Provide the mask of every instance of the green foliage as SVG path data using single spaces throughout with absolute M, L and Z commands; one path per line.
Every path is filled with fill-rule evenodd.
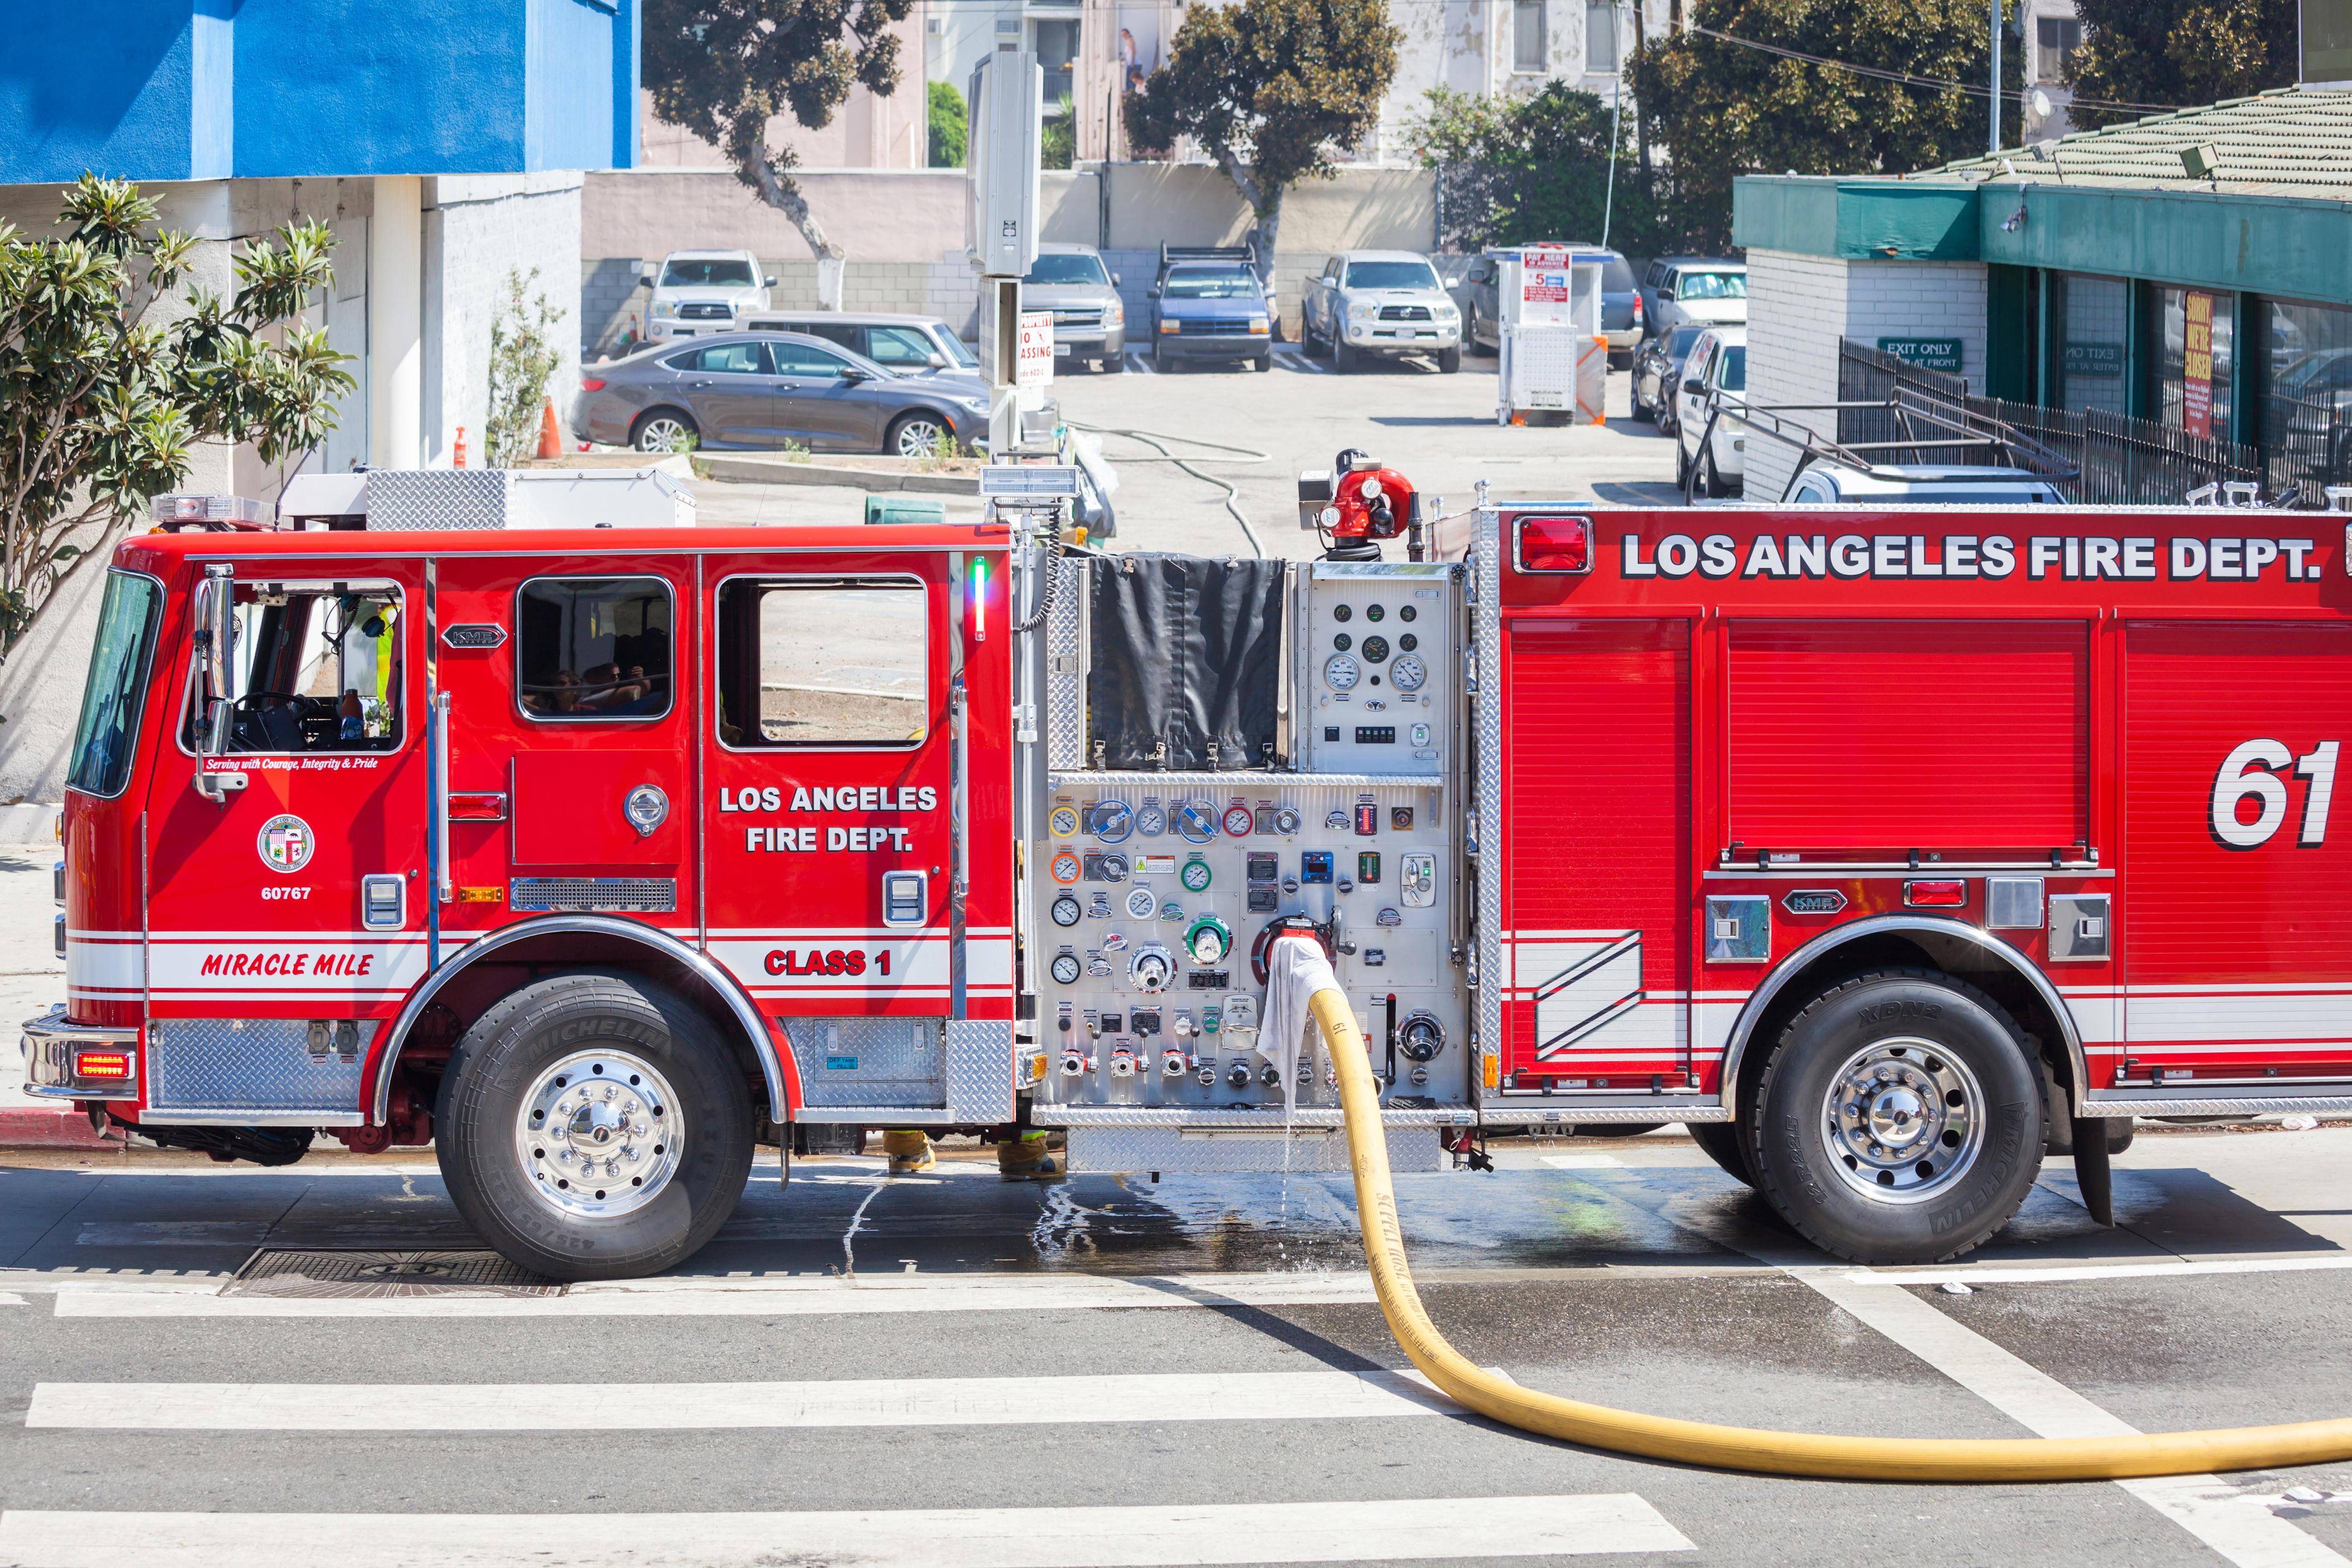
M 237 289 L 232 300 L 193 289 L 168 323 L 150 320 L 161 300 L 182 284 L 198 243 L 190 235 L 152 229 L 159 209 L 131 184 L 84 175 L 64 196 L 58 237 L 33 238 L 0 223 L 0 648 L 16 644 L 60 581 L 104 543 L 108 531 L 185 479 L 195 442 L 250 443 L 272 467 L 317 447 L 336 426 L 332 403 L 356 384 L 321 331 L 304 326 L 304 303 L 332 284 L 331 231 L 315 221 L 293 225 L 232 258 Z
M 1377 126 L 1381 101 L 1395 73 L 1402 33 L 1391 23 L 1384 0 L 1238 0 L 1228 5 L 1192 5 L 1174 37 L 1167 63 L 1124 101 L 1129 145 L 1141 152 L 1165 152 L 1180 135 L 1192 137 L 1234 178 L 1263 224 L 1277 216 L 1284 191 L 1302 178 L 1331 176 L 1334 152 L 1357 150 Z
M 2297 0 L 2081 0 L 2075 8 L 2084 28 L 2084 44 L 2063 68 L 2065 85 L 2083 98 L 2137 105 L 2191 107 L 2289 85 L 2296 80 Z M 2084 128 L 2133 119 L 2152 111 L 2146 108 L 2103 110 L 2083 104 L 2069 110 L 2069 120 Z
M 928 164 L 934 168 L 961 168 L 966 164 L 969 110 L 963 96 L 952 83 L 940 79 L 928 84 Z
M 1631 59 L 1627 82 L 1647 120 L 1651 140 L 1668 151 L 1690 237 L 1714 247 L 1729 242 L 1731 181 L 1741 173 L 1894 174 L 1929 168 L 1983 150 L 1990 111 L 1983 96 L 1865 77 L 1685 31 L 1653 41 Z M 1936 79 L 1980 83 L 1989 78 L 1988 13 L 1982 0 L 1696 0 L 1688 15 L 1697 26 L 1833 60 Z M 2003 85 L 2013 91 L 2021 85 L 2023 47 L 2012 24 L 2003 47 Z M 2012 101 L 2007 111 L 2013 138 L 2017 110 Z M 2016 14 L 2016 0 L 2007 0 L 2004 15 Z
M 526 304 L 524 291 L 538 280 L 539 269 L 533 267 L 528 275 L 510 269 L 501 307 L 491 326 L 488 375 L 488 407 L 484 431 L 484 447 L 489 467 L 509 468 L 533 457 L 537 449 L 549 380 L 562 361 L 550 330 L 566 315 L 541 290 L 533 303 Z
M 1599 241 L 1610 199 L 1611 106 L 1607 100 L 1553 79 L 1532 98 L 1485 97 L 1436 87 L 1424 94 L 1425 111 L 1406 127 L 1423 164 L 1446 174 L 1445 242 L 1463 250 L 1548 240 Z M 1609 239 L 1617 249 L 1637 255 L 1657 254 L 1673 228 L 1659 195 L 1640 178 L 1631 108 L 1618 121 L 1616 176 Z
M 1050 170 L 1069 170 L 1075 159 L 1076 122 L 1073 98 L 1065 92 L 1056 105 L 1044 119 L 1041 136 L 1041 168 Z

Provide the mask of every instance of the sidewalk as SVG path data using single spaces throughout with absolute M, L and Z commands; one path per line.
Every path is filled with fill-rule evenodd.
M 59 853 L 53 837 L 28 843 L 0 843 L 0 1148 L 100 1147 L 86 1116 L 67 1104 L 32 1100 L 21 1092 L 24 1073 L 16 1026 L 65 1001 L 65 967 L 54 952 L 54 867 Z M 10 840 L 53 833 L 54 808 L 0 807 L 0 827 Z

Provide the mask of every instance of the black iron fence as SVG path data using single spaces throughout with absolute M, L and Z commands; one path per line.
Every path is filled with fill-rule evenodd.
M 2352 435 L 2338 442 L 2331 433 L 2305 445 L 2296 468 L 2260 447 L 2189 434 L 2158 423 L 2097 409 L 2070 412 L 1971 395 L 1963 377 L 1913 365 L 1864 344 L 1841 339 L 1839 401 L 1886 401 L 1902 386 L 1913 387 L 2011 426 L 2078 470 L 2077 477 L 2060 483 L 2071 500 L 2088 504 L 2179 505 L 2202 486 L 2236 480 L 2261 480 L 2271 496 L 2306 478 L 2310 452 L 2326 449 L 2341 458 L 2352 456 Z M 1894 411 L 1867 408 L 1840 411 L 1838 440 L 1846 445 L 1903 439 Z M 1910 461 L 1925 464 L 1984 462 L 1980 447 L 1921 448 Z M 2301 504 L 2316 507 L 2321 500 L 2317 483 L 2306 483 Z

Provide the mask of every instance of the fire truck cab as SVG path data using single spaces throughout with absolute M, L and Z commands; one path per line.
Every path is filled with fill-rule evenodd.
M 982 527 L 565 527 L 446 475 L 370 475 L 365 512 L 303 522 L 176 525 L 126 542 L 112 562 L 65 808 L 67 1007 L 26 1027 L 29 1089 L 215 1157 L 289 1163 L 322 1131 L 363 1152 L 432 1142 L 463 1217 L 510 1259 L 558 1279 L 645 1274 L 685 1259 L 727 1219 L 761 1141 L 792 1147 L 818 1127 L 1066 1131 L 1072 1170 L 1346 1170 L 1328 1060 L 1264 1017 L 1264 951 L 1278 931 L 1310 930 L 1330 954 L 1373 1055 L 1391 1162 L 1407 1170 L 1463 1163 L 1481 1128 L 1675 1121 L 1825 1250 L 1874 1264 L 1957 1257 L 2008 1222 L 2051 1149 L 2073 1150 L 2085 1203 L 2105 1219 L 2107 1129 L 2128 1116 L 2352 1108 L 2352 917 L 2336 897 L 2331 785 L 2352 710 L 2345 555 L 2311 514 L 1859 507 L 1668 510 L 1482 504 L 1463 534 L 1395 562 L 1359 536 L 1310 563 L 1101 552 L 1061 542 L 1055 500 L 1003 503 Z

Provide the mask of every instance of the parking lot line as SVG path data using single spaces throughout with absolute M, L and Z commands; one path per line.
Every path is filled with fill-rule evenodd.
M 1691 1542 L 1638 1494 L 1622 1493 L 1292 1503 L 630 1514 L 579 1509 L 558 1514 L 128 1512 L 13 1510 L 0 1514 L 0 1561 L 38 1563 L 48 1568 L 116 1568 L 128 1553 L 148 1568 L 240 1568 L 255 1561 L 258 1542 L 277 1568 L 400 1568 L 425 1560 L 488 1568 L 561 1562 L 570 1568 L 632 1568 L 691 1562 L 700 1568 L 745 1568 L 781 1562 L 858 1563 L 859 1568 L 928 1568 L 947 1560 L 962 1568 L 1181 1568 L 1191 1565 L 1522 1557 L 1695 1550 Z
M 2126 1279 L 2241 1275 L 2352 1268 L 2352 1257 L 2335 1256 L 2236 1260 L 2177 1261 L 2017 1268 L 1988 1268 L 1959 1265 L 1948 1267 L 1882 1271 L 1853 1270 L 1845 1276 L 1855 1283 L 1891 1286 L 1930 1284 L 1954 1280 L 1970 1283 L 2029 1283 L 2089 1281 Z

